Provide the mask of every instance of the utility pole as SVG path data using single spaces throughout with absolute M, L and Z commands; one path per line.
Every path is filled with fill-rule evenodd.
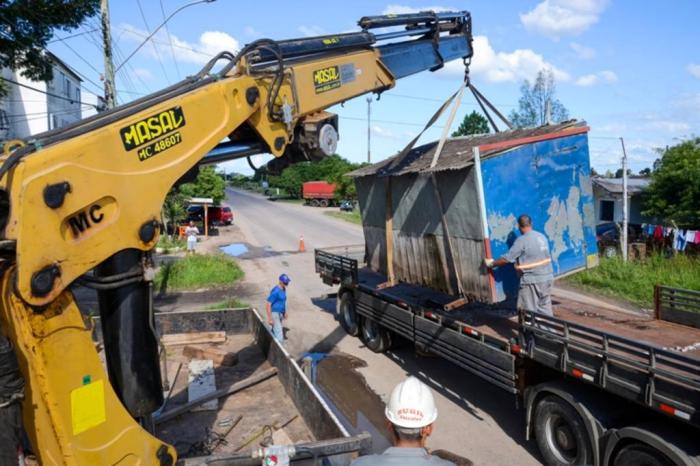
M 112 47 L 111 32 L 109 16 L 109 9 L 108 0 L 101 0 L 101 21 L 103 36 L 104 64 L 104 88 L 106 108 L 111 109 L 115 107 L 116 98 L 115 77 L 112 53 Z
M 371 164 L 371 127 L 370 123 L 371 113 L 371 108 L 372 96 L 370 95 L 366 98 L 367 104 L 367 162 Z
M 620 137 L 623 155 L 622 158 L 622 166 L 623 194 L 622 192 L 623 200 L 623 222 L 621 235 L 622 239 L 622 259 L 626 262 L 628 258 L 628 197 L 627 174 L 627 157 L 624 143 L 624 139 Z

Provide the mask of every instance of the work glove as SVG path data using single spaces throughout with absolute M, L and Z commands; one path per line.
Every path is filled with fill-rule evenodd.
M 483 262 L 485 267 L 489 269 L 493 268 L 495 260 L 492 258 L 484 258 L 484 260 Z

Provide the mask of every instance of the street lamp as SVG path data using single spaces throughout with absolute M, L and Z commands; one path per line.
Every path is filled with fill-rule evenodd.
M 186 8 L 199 4 L 204 3 L 212 3 L 216 0 L 199 0 L 194 2 L 186 4 L 175 10 L 142 41 L 134 51 L 130 53 L 128 57 L 115 69 L 115 73 L 119 71 L 126 63 L 129 59 L 133 57 L 160 29 L 175 15 L 179 12 Z

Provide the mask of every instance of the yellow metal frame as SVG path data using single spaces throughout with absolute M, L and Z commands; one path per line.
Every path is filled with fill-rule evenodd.
M 393 87 L 395 79 L 381 63 L 378 51 L 370 50 L 288 65 L 275 105 L 286 103 L 293 109 L 293 122 L 271 121 L 266 104 L 272 75 L 245 73 L 246 63 L 241 63 L 233 75 L 211 82 L 76 137 L 43 147 L 26 156 L 0 180 L 0 188 L 9 193 L 11 210 L 3 238 L 16 241 L 16 262 L 3 273 L 0 283 L 0 317 L 3 327 L 15 345 L 23 373 L 28 383 L 24 411 L 25 425 L 42 464 L 159 464 L 158 450 L 176 458 L 175 450 L 144 431 L 129 415 L 112 390 L 83 319 L 67 287 L 77 278 L 119 251 L 130 248 L 150 251 L 159 239 L 157 233 L 150 242 L 142 242 L 138 232 L 145 223 L 159 220 L 162 202 L 174 183 L 219 143 L 247 122 L 274 156 L 281 156 L 293 137 L 293 129 L 307 116 L 361 94 Z M 149 157 L 139 157 L 140 148 L 128 150 L 121 133 L 139 123 L 143 132 L 151 119 L 165 114 L 179 124 L 168 127 L 169 144 Z M 61 272 L 46 296 L 33 295 L 31 281 L 33 273 L 52 266 Z M 71 187 L 60 205 L 52 209 L 45 201 L 44 192 L 47 186 L 67 183 Z M 344 69 L 344 79 L 322 89 L 314 84 L 314 73 L 321 68 L 338 67 L 324 77 L 339 80 L 338 70 Z M 260 95 L 251 105 L 246 98 L 246 91 L 254 87 Z
M 175 461 L 176 455 L 175 449 L 149 434 L 134 421 L 116 396 L 95 350 L 91 335 L 70 292 L 61 293 L 42 313 L 37 313 L 12 292 L 15 268 L 4 273 L 1 284 L 3 293 L 0 297 L 0 323 L 14 343 L 21 369 L 26 379 L 26 397 L 23 408 L 25 428 L 42 465 L 90 465 L 158 463 L 157 454 L 162 447 Z M 88 419 L 79 415 L 87 409 L 98 418 Z M 92 386 L 102 392 L 102 396 L 96 396 Z M 99 413 L 104 413 L 104 419 L 100 419 Z

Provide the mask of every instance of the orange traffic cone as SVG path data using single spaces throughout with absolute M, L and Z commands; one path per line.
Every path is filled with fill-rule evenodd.
M 301 235 L 299 241 L 299 245 L 298 252 L 305 252 L 305 246 L 304 239 L 303 235 Z

